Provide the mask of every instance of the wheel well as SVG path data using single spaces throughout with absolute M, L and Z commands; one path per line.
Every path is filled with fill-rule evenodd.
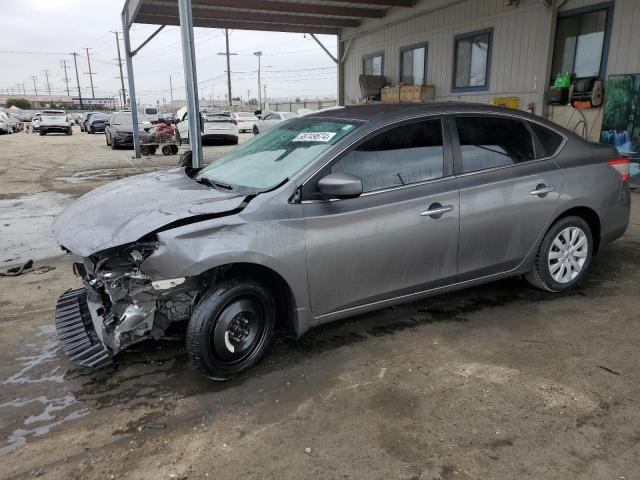
M 577 216 L 585 220 L 591 229 L 594 243 L 594 254 L 598 252 L 601 238 L 601 223 L 598 215 L 595 211 L 588 207 L 574 207 L 564 212 L 555 219 L 557 220 L 570 216 Z
M 257 281 L 270 291 L 274 299 L 276 310 L 276 328 L 287 329 L 295 334 L 297 321 L 295 298 L 290 287 L 283 277 L 273 270 L 262 265 L 249 263 L 234 263 L 220 266 L 206 272 L 201 275 L 206 281 L 215 284 L 225 279 L 241 277 Z

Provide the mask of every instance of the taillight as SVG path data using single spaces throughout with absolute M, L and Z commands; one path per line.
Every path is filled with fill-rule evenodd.
M 629 181 L 630 175 L 630 163 L 629 158 L 622 156 L 611 159 L 607 162 L 621 175 L 623 183 Z

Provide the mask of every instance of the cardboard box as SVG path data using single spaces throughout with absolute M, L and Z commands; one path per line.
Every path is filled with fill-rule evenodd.
M 423 102 L 431 100 L 432 102 L 435 98 L 435 87 L 431 85 L 404 85 L 400 87 L 400 91 L 399 98 L 400 102 Z
M 387 86 L 381 89 L 381 101 L 384 103 L 398 103 L 400 100 L 400 86 Z

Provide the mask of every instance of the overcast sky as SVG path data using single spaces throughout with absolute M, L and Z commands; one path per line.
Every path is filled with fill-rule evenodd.
M 44 70 L 49 70 L 49 79 L 53 94 L 66 94 L 62 60 L 72 67 L 68 72 L 72 95 L 78 96 L 71 52 L 78 52 L 78 68 L 83 97 L 91 96 L 85 47 L 90 49 L 96 96 L 117 96 L 120 86 L 114 30 L 122 31 L 120 15 L 125 0 L 0 0 L 0 92 L 4 94 L 7 89 L 18 89 L 17 84 L 24 84 L 28 94 L 34 94 L 33 76 L 37 76 L 38 95 L 47 92 Z M 247 90 L 251 90 L 251 97 L 257 97 L 257 59 L 252 52 L 262 50 L 263 84 L 267 84 L 268 97 L 301 97 L 336 96 L 336 65 L 309 35 L 233 30 L 230 36 L 230 51 L 239 54 L 231 57 L 233 96 L 247 97 Z M 169 101 L 169 74 L 173 75 L 174 99 L 184 99 L 184 85 L 179 27 L 167 27 L 133 59 L 138 97 L 142 103 Z M 219 29 L 195 29 L 197 72 L 201 96 L 225 99 L 226 91 L 226 58 L 217 54 L 225 51 L 224 32 Z M 150 25 L 134 25 L 131 32 L 133 49 L 158 27 Z M 336 38 L 332 36 L 318 36 L 335 56 Z

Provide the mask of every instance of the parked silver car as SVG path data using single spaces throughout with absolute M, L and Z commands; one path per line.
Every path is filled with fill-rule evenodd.
M 263 133 L 271 129 L 280 123 L 290 119 L 298 117 L 298 114 L 294 112 L 263 112 L 253 126 L 253 133 L 256 135 Z
M 589 143 L 556 125 L 520 111 L 474 104 L 437 103 L 426 105 L 370 105 L 320 112 L 283 123 L 245 143 L 198 171 L 190 168 L 156 172 L 110 183 L 82 197 L 58 218 L 53 229 L 61 247 L 83 258 L 73 267 L 85 286 L 65 293 L 58 302 L 55 315 L 58 333 L 68 356 L 77 364 L 96 367 L 110 364 L 119 351 L 140 340 L 160 337 L 173 322 L 186 322 L 187 351 L 196 368 L 212 379 L 230 379 L 256 363 L 266 350 L 277 323 L 291 328 L 297 336 L 320 324 L 380 308 L 507 277 L 523 275 L 532 285 L 555 293 L 573 287 L 585 275 L 594 254 L 626 231 L 630 214 L 629 163 L 611 146 Z

